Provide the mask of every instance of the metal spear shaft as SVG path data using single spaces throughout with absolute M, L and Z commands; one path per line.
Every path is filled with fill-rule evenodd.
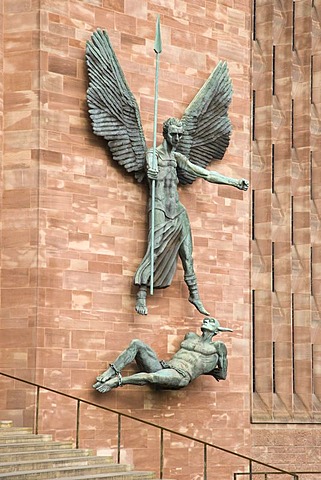
M 154 113 L 153 136 L 153 144 L 152 167 L 155 171 L 157 167 L 156 153 L 157 131 L 158 100 L 158 90 L 159 68 L 159 56 L 162 50 L 161 34 L 160 27 L 160 18 L 158 15 L 156 25 L 156 30 L 154 46 L 154 51 L 156 55 L 155 87 L 154 102 Z M 150 284 L 150 294 L 153 295 L 154 287 L 154 254 L 155 232 L 155 194 L 156 180 L 152 178 L 151 185 L 151 232 L 150 243 L 151 247 L 150 253 L 151 257 L 150 261 L 151 265 Z

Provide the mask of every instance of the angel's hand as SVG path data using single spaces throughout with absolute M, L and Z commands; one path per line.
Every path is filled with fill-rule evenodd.
M 237 184 L 237 188 L 241 190 L 247 191 L 249 187 L 249 181 L 245 179 L 241 179 L 239 180 L 238 180 Z
M 157 169 L 149 168 L 148 167 L 147 174 L 148 178 L 152 180 L 156 180 L 158 175 L 158 171 Z

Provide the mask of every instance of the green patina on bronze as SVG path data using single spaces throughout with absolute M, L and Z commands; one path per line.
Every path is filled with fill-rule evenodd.
M 97 377 L 96 382 L 93 386 L 99 393 L 105 393 L 116 387 L 132 384 L 140 386 L 150 384 L 160 388 L 173 389 L 179 389 L 184 387 L 201 375 L 212 375 L 217 381 L 226 379 L 228 363 L 227 358 L 227 350 L 225 344 L 220 341 L 211 341 L 220 332 L 233 330 L 227 328 L 223 328 L 216 319 L 209 317 L 204 317 L 201 327 L 202 335 L 191 332 L 187 333 L 178 350 L 169 361 L 159 360 L 153 349 L 148 345 L 139 340 L 135 339 L 129 345 L 105 371 Z M 125 377 L 121 375 L 122 370 L 135 360 L 140 372 Z
M 162 50 L 161 34 L 160 25 L 160 17 L 158 16 L 157 18 L 155 40 L 154 45 L 154 51 L 156 55 L 155 87 L 154 102 L 154 114 L 153 137 L 153 148 L 152 167 L 155 171 L 157 168 L 156 150 L 157 142 L 157 127 L 158 105 L 158 93 L 159 71 L 159 56 Z M 156 184 L 156 180 L 155 178 L 151 180 L 150 196 L 151 194 L 151 205 L 150 238 L 150 277 L 149 281 L 150 289 L 150 294 L 153 295 L 154 289 L 154 258 L 155 236 L 155 204 Z M 136 308 L 137 311 L 137 305 Z
M 98 29 L 87 44 L 86 56 L 89 76 L 89 87 L 87 93 L 87 100 L 94 133 L 106 139 L 112 157 L 140 182 L 146 177 L 150 188 L 149 215 L 150 224 L 147 251 L 135 275 L 134 282 L 138 287 L 135 311 L 143 316 L 148 313 L 146 299 L 151 280 L 151 269 L 153 269 L 152 287 L 165 288 L 171 284 L 176 268 L 179 256 L 184 269 L 184 278 L 189 290 L 189 301 L 204 315 L 209 315 L 200 298 L 193 263 L 192 237 L 189 219 L 185 207 L 180 203 L 177 188 L 178 184 L 189 185 L 198 177 L 212 183 L 234 186 L 241 190 L 248 190 L 248 180 L 230 178 L 206 168 L 214 160 L 222 159 L 228 147 L 232 128 L 228 115 L 228 109 L 232 96 L 232 86 L 226 62 L 220 62 L 185 111 L 181 119 L 170 118 L 163 123 L 163 143 L 157 147 L 147 150 L 138 105 L 127 83 L 106 32 Z M 161 49 L 160 38 L 155 44 L 157 54 Z M 155 190 L 154 202 L 151 192 Z M 153 215 L 153 229 L 151 219 Z

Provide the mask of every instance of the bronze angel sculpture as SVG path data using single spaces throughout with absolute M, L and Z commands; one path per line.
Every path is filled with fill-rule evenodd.
M 151 228 L 149 232 L 147 251 L 135 274 L 134 282 L 138 287 L 135 311 L 143 316 L 148 313 L 146 300 L 153 266 L 153 287 L 158 288 L 165 288 L 170 285 L 176 270 L 178 255 L 181 259 L 184 271 L 184 278 L 189 290 L 189 300 L 201 314 L 209 315 L 200 298 L 193 262 L 193 250 L 190 223 L 185 207 L 180 203 L 177 188 L 178 184 L 190 184 L 198 177 L 212 183 L 228 185 L 247 191 L 249 183 L 244 179 L 233 179 L 205 168 L 214 160 L 222 159 L 229 144 L 231 132 L 231 125 L 228 115 L 228 109 L 232 96 L 232 87 L 226 62 L 220 62 L 185 111 L 182 119 L 170 118 L 163 123 L 163 143 L 155 149 L 147 149 L 138 106 L 130 89 L 105 31 L 97 30 L 87 44 L 86 57 L 89 79 L 89 86 L 87 92 L 87 100 L 93 131 L 97 135 L 105 138 L 113 159 L 134 175 L 137 180 L 141 181 L 146 177 L 150 186 L 153 181 L 155 186 L 153 238 L 151 242 Z M 149 199 L 149 218 L 152 204 Z M 151 244 L 153 248 L 153 257 L 151 257 Z M 156 157 L 156 164 L 152 163 Z

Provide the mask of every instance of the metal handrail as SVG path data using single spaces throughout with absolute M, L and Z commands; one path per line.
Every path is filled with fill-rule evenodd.
M 234 456 L 249 462 L 249 474 L 251 480 L 255 473 L 253 470 L 253 463 L 277 471 L 274 473 L 288 475 L 295 480 L 300 480 L 297 474 L 271 465 L 242 454 L 237 453 L 206 441 L 196 438 L 139 418 L 95 403 L 39 384 L 2 372 L 0 372 L 0 375 L 25 384 L 30 385 L 36 388 L 36 401 L 35 424 L 35 432 L 37 435 L 39 430 L 40 390 L 42 389 L 73 400 L 77 401 L 76 428 L 76 437 L 75 442 L 76 448 L 79 448 L 80 416 L 80 403 L 87 405 L 118 415 L 117 450 L 117 462 L 120 463 L 120 456 L 121 446 L 120 442 L 121 434 L 121 418 L 127 418 L 155 428 L 160 431 L 160 478 L 163 479 L 164 455 L 164 444 L 163 437 L 165 432 L 176 435 L 182 438 L 188 439 L 203 445 L 203 480 L 207 480 L 207 468 L 208 448 L 213 448 L 220 451 Z
M 305 471 L 297 470 L 295 475 L 298 479 L 300 474 L 301 475 L 311 475 L 316 474 L 320 475 L 321 474 L 321 470 L 315 471 Z M 252 476 L 259 475 L 264 475 L 267 480 L 267 476 L 274 475 L 280 475 L 280 472 L 274 472 L 256 471 L 251 473 Z M 234 480 L 236 480 L 240 476 L 247 476 L 251 474 L 247 472 L 237 472 L 235 473 L 234 474 Z

